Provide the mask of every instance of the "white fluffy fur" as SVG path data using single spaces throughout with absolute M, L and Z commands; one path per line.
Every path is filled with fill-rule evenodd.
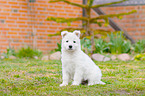
M 88 85 L 101 84 L 105 84 L 105 83 L 101 81 L 101 75 L 102 77 L 101 71 L 97 65 L 92 61 L 90 57 L 85 54 L 81 49 L 79 35 L 80 37 L 80 31 L 77 30 L 72 33 L 65 31 L 64 31 L 61 33 L 62 37 L 62 50 L 61 48 L 62 54 L 62 60 L 61 58 L 62 63 L 62 67 L 63 83 L 59 86 L 64 86 L 68 85 L 69 81 L 72 80 L 73 80 L 72 86 L 73 85 L 77 85 L 81 84 L 82 81 L 87 80 L 88 80 Z M 68 46 L 72 46 L 71 48 Z

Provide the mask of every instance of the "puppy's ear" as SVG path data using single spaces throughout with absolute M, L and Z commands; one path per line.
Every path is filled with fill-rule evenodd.
M 80 30 L 76 30 L 73 32 L 76 36 L 80 37 Z
M 61 34 L 62 38 L 63 37 L 69 32 L 67 31 L 62 31 Z

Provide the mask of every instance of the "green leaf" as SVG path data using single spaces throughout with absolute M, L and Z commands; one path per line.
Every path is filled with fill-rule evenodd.
M 102 27 L 102 22 L 101 22 L 96 23 L 100 26 L 98 27 Z
M 45 20 L 52 21 L 54 21 L 58 23 L 66 23 L 71 22 L 78 21 L 82 20 L 80 21 L 87 21 L 87 18 L 85 17 L 81 17 L 73 18 L 69 18 L 55 17 L 49 17 Z
M 123 16 L 118 16 L 118 19 L 121 19 L 119 20 L 123 19 Z
M 91 36 L 86 36 L 87 39 L 91 39 Z
M 107 18 L 103 19 L 105 20 L 105 22 L 104 26 L 107 27 L 109 24 L 109 19 Z
M 129 0 L 122 0 L 120 1 L 119 1 L 108 3 L 97 5 L 92 6 L 91 8 L 97 8 L 107 6 L 120 3 L 127 1 Z
M 71 26 L 71 23 L 69 22 L 66 23 L 68 24 L 66 25 Z
M 105 23 L 104 25 L 106 28 L 109 24 L 110 23 Z
M 94 0 L 88 0 L 87 6 L 88 5 L 90 8 L 93 4 Z
M 61 32 L 56 32 L 58 33 L 52 34 L 47 35 L 50 37 L 54 36 L 58 36 L 61 35 Z
M 132 11 L 125 13 L 114 14 L 102 15 L 99 16 L 94 18 L 91 18 L 90 22 L 93 22 L 100 19 L 106 19 L 110 17 L 110 18 L 122 16 L 131 14 L 137 12 L 136 10 L 132 10 Z

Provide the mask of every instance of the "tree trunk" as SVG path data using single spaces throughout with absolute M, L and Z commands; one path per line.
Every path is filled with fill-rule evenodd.
M 92 30 L 91 34 L 92 38 L 91 36 L 91 53 L 92 55 L 95 48 L 94 36 L 94 32 Z

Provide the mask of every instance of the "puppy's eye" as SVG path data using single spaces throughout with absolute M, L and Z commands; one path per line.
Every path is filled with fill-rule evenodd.
M 73 43 L 76 43 L 76 41 L 73 41 Z
M 68 42 L 68 41 L 69 40 L 65 41 Z

